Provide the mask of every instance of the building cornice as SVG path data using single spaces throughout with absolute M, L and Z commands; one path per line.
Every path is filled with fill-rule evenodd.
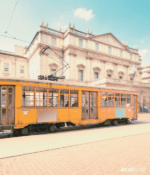
M 69 44 L 69 46 L 68 44 L 65 48 L 64 46 L 64 51 L 69 50 L 67 49 L 71 49 L 83 51 L 86 53 L 87 51 L 89 55 L 90 53 L 93 54 L 93 53 L 97 55 L 97 57 L 104 56 L 109 58 L 99 58 L 91 57 L 94 59 L 100 60 L 108 62 L 117 63 L 115 64 L 120 64 L 125 65 L 123 64 L 128 63 L 124 66 L 128 66 L 130 63 L 134 64 L 134 63 L 138 65 L 140 65 L 140 63 L 135 61 L 127 60 L 129 59 L 119 57 L 112 55 L 96 51 L 89 49 L 87 49 L 79 47 Z M 113 58 L 112 62 L 111 60 L 110 57 L 111 58 Z M 121 62 L 124 61 L 123 63 Z
M 150 76 L 146 76 L 148 77 L 142 77 L 142 81 L 144 79 L 150 79 Z
M 35 53 L 38 49 L 38 48 L 43 47 L 46 45 L 42 43 L 38 43 L 30 56 L 29 58 L 28 56 L 29 61 L 30 59 Z M 51 46 L 51 48 L 60 52 L 62 52 L 62 48 L 54 47 L 56 46 Z M 39 54 L 40 56 L 40 51 Z

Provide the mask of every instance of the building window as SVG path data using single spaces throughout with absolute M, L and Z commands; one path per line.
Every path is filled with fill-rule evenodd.
M 83 40 L 81 39 L 79 39 L 79 46 L 82 47 L 83 47 Z
M 20 73 L 24 73 L 24 66 L 21 66 L 20 69 Z
M 52 45 L 55 46 L 56 46 L 56 38 L 52 38 Z
M 111 78 L 111 74 L 108 74 L 108 77 Z
M 132 60 L 132 54 L 130 54 L 130 60 Z
M 96 43 L 95 46 L 97 51 L 99 51 L 99 44 Z
M 120 52 L 120 57 L 124 56 L 123 55 L 123 52 L 121 50 Z
M 131 82 L 133 79 L 134 78 L 130 78 Z
M 95 72 L 94 75 L 95 79 L 98 79 L 98 72 Z
M 111 54 L 111 47 L 108 47 L 108 53 Z
M 79 81 L 83 81 L 83 70 L 79 70 Z
M 9 69 L 9 64 L 5 63 L 4 66 L 4 71 L 8 71 Z
M 52 69 L 51 71 L 51 75 L 54 74 L 52 75 L 56 76 L 56 73 L 53 73 L 57 70 L 56 69 Z
M 119 79 L 122 79 L 122 76 L 119 76 Z

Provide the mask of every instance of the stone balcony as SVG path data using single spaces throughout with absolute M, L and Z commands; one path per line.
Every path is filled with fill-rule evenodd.
M 118 85 L 116 84 L 120 85 L 125 86 L 123 85 L 135 86 L 150 87 L 150 83 L 144 83 L 140 81 L 134 80 L 130 80 L 122 79 L 110 78 L 106 77 L 104 78 L 98 79 L 88 83 L 91 85 L 95 85 L 97 86 L 107 84 L 113 84 Z

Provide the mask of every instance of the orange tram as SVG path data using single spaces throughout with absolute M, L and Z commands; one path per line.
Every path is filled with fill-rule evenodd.
M 26 135 L 33 130 L 38 127 L 44 127 L 52 132 L 57 128 L 68 126 L 93 124 L 104 123 L 109 123 L 117 126 L 120 121 L 126 123 L 130 120 L 137 120 L 138 112 L 138 98 L 137 93 L 130 91 L 123 91 L 114 89 L 102 88 L 91 86 L 73 85 L 62 82 L 57 82 L 45 80 L 34 80 L 8 79 L 0 78 L 0 131 L 8 129 L 12 129 L 12 132 L 19 131 L 21 135 Z

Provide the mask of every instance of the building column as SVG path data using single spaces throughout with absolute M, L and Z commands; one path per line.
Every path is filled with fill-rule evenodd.
M 93 81 L 93 75 L 92 62 L 92 60 L 94 59 L 90 58 L 90 81 Z
M 105 65 L 106 61 L 103 61 L 103 67 L 102 65 L 103 69 L 103 74 L 102 75 L 104 79 L 106 76 L 106 66 Z
M 125 66 L 126 68 L 126 80 L 130 79 L 129 78 L 128 75 L 129 77 L 128 72 L 128 67 L 130 66 Z
M 114 73 L 114 78 L 118 79 L 116 78 L 118 78 L 117 75 L 117 63 L 114 63 L 113 66 L 114 71 L 113 69 Z

